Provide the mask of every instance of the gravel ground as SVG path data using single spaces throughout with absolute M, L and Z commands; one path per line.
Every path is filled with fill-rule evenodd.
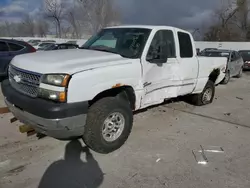
M 89 187 L 93 188 L 128 187 L 159 188 L 163 187 L 180 188 L 215 188 L 222 187 L 243 188 L 250 187 L 250 144 L 250 126 L 249 122 L 250 106 L 250 100 L 249 96 L 250 90 L 250 73 L 245 73 L 242 79 L 232 79 L 229 84 L 225 86 L 221 85 L 216 88 L 216 96 L 213 104 L 202 107 L 195 107 L 182 102 L 167 103 L 135 114 L 135 121 L 132 133 L 127 142 L 121 149 L 108 155 L 102 155 L 86 149 L 81 141 L 63 142 L 47 137 L 39 140 L 34 136 L 28 138 L 18 132 L 18 124 L 9 124 L 11 114 L 1 115 L 0 145 L 0 188 L 32 188 L 39 187 L 43 188 L 58 187 L 62 188 Z M 208 160 L 207 165 L 197 164 L 192 151 L 200 149 L 200 145 L 205 149 L 211 146 L 219 146 L 223 148 L 223 153 L 205 153 Z M 4 105 L 1 99 L 0 105 Z

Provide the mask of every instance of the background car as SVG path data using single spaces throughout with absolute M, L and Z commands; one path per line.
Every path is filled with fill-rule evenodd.
M 79 48 L 79 46 L 75 44 L 67 43 L 62 43 L 60 44 L 53 44 L 44 49 L 44 51 L 56 50 L 69 49 L 75 49 Z
M 70 40 L 72 41 L 68 41 L 65 43 L 76 44 L 77 44 L 77 41 L 74 41 Z
M 196 48 L 196 51 L 197 55 L 200 55 L 200 49 L 198 48 Z
M 28 43 L 33 46 L 33 45 L 38 43 L 42 41 L 40 40 L 33 39 L 26 42 Z
M 36 49 L 29 44 L 23 41 L 20 41 L 8 39 L 0 39 L 0 77 L 1 79 L 6 77 L 8 74 L 8 66 L 11 60 L 17 55 L 28 53 L 36 52 Z
M 200 53 L 204 53 L 204 52 L 213 50 L 217 50 L 217 48 L 206 48 L 201 51 L 200 52 Z
M 38 48 L 42 49 L 49 45 L 53 44 L 55 43 L 49 42 L 41 42 L 36 45 L 34 45 L 32 46 L 36 49 L 40 49 Z
M 227 57 L 228 61 L 227 68 L 224 80 L 223 79 L 222 84 L 227 84 L 229 81 L 231 77 L 235 77 L 239 78 L 242 76 L 242 72 L 244 63 L 243 59 L 240 54 L 236 51 L 230 50 L 216 49 L 218 50 L 209 50 L 203 51 L 200 55 L 200 56 L 213 57 Z
M 246 70 L 250 70 L 250 50 L 240 50 L 239 53 L 242 57 L 244 62 L 244 64 L 243 69 Z
M 52 40 L 45 40 L 41 42 L 53 43 L 56 43 L 56 41 Z

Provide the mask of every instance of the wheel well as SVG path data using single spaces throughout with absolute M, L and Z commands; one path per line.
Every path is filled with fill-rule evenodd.
M 215 84 L 215 82 L 220 74 L 220 70 L 218 69 L 216 69 L 212 71 L 209 76 L 209 80 L 213 81 Z
M 120 97 L 124 99 L 129 101 L 132 110 L 136 109 L 135 108 L 136 98 L 134 90 L 131 86 L 123 86 L 119 87 L 106 90 L 100 93 L 93 98 L 93 100 L 89 101 L 89 107 L 97 101 L 103 98 L 108 97 Z

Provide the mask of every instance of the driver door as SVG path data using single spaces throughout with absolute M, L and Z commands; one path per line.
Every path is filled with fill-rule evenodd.
M 173 31 L 169 30 L 160 30 L 155 33 L 145 59 L 142 59 L 143 69 L 144 90 L 145 94 L 143 100 L 142 106 L 145 107 L 163 102 L 167 98 L 175 97 L 177 94 L 175 85 L 177 80 L 176 77 L 176 72 L 177 74 L 179 64 L 176 58 L 176 53 L 174 37 Z

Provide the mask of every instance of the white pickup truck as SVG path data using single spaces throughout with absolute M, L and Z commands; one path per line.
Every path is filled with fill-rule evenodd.
M 127 139 L 131 131 L 133 123 L 133 111 L 141 109 L 164 102 L 165 99 L 188 95 L 193 103 L 200 106 L 208 104 L 213 101 L 215 90 L 215 85 L 222 81 L 225 76 L 226 64 L 226 58 L 219 58 L 197 57 L 193 39 L 189 32 L 174 27 L 160 26 L 118 26 L 103 29 L 87 41 L 80 49 L 43 52 L 16 56 L 12 61 L 9 67 L 9 79 L 2 82 L 2 89 L 7 106 L 17 119 L 41 133 L 59 139 L 68 139 L 78 137 L 82 137 L 87 146 L 99 153 L 109 153 L 121 147 Z

